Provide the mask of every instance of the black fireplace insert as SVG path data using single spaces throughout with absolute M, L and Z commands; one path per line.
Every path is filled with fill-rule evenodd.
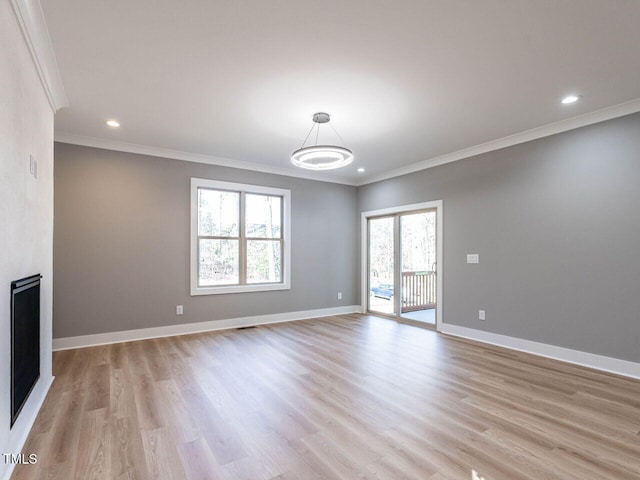
M 40 375 L 40 281 L 42 275 L 38 274 L 11 282 L 11 428 L 13 426 L 36 383 Z

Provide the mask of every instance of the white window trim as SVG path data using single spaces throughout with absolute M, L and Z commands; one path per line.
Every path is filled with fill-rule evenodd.
M 192 296 L 201 295 L 222 294 L 282 290 L 290 290 L 291 244 L 290 240 L 291 226 L 291 194 L 290 190 L 246 184 L 227 182 L 198 178 L 191 178 L 191 193 L 190 197 L 191 211 L 190 242 L 190 284 Z M 198 286 L 198 188 L 207 188 L 259 194 L 281 196 L 283 200 L 283 224 L 282 239 L 283 245 L 283 281 L 279 283 L 221 286 Z

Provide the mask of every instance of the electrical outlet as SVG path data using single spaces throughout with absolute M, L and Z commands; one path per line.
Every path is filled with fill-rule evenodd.
M 486 319 L 486 315 L 485 310 L 479 310 L 479 314 L 478 316 L 479 320 L 485 321 Z
M 342 292 L 338 292 L 337 294 L 337 298 L 338 300 L 342 300 Z
M 479 262 L 479 254 L 467 254 L 466 258 L 468 264 L 478 264 Z
M 183 305 L 177 305 L 176 308 L 176 315 L 183 315 Z

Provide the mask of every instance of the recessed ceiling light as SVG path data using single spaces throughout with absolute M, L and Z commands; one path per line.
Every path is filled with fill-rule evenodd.
M 357 169 L 357 172 L 361 173 L 365 172 L 365 168 L 361 167 Z
M 580 97 L 577 95 L 572 95 L 574 94 L 566 96 L 562 99 L 562 103 L 565 104 L 570 104 L 575 102 L 579 100 Z
M 118 121 L 114 120 L 110 120 L 106 121 L 106 124 L 111 127 L 120 127 L 120 123 Z

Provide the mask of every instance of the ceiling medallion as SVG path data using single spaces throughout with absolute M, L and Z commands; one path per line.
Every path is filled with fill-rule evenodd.
M 330 115 L 326 113 L 320 112 L 313 115 L 313 124 L 301 148 L 292 153 L 291 158 L 291 163 L 296 166 L 311 170 L 328 170 L 342 168 L 352 163 L 354 156 L 351 150 L 341 146 L 331 145 L 319 145 L 318 140 L 320 125 L 330 122 Z M 304 147 L 312 132 L 316 127 L 316 145 Z M 343 144 L 344 142 L 333 126 L 330 125 Z

